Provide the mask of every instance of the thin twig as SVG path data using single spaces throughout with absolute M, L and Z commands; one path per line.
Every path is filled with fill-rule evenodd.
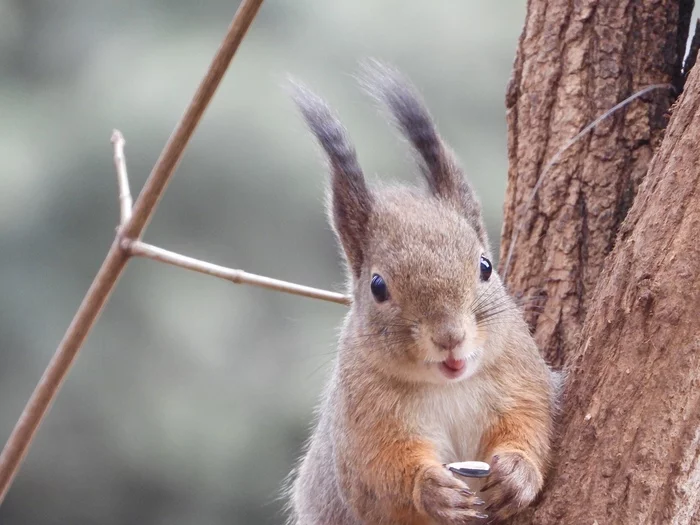
M 573 145 L 589 132 L 595 128 L 599 123 L 630 103 L 636 99 L 651 91 L 658 89 L 668 89 L 673 91 L 674 87 L 670 84 L 656 84 L 645 87 L 622 101 L 604 113 L 589 124 L 567 142 L 552 158 L 547 164 L 541 173 L 535 184 L 529 198 L 521 210 L 520 216 L 515 223 L 515 230 L 512 236 L 504 267 L 502 278 L 505 282 L 507 276 L 514 248 L 526 215 L 535 197 L 547 174 L 554 165 L 558 163 L 562 155 Z
M 170 251 L 139 241 L 131 241 L 125 238 L 121 245 L 128 251 L 130 255 L 142 257 L 216 277 L 238 284 L 244 284 L 262 287 L 267 289 L 346 305 L 350 304 L 349 298 L 342 294 L 296 284 L 253 274 L 237 269 L 232 269 L 196 259 Z
M 120 131 L 115 129 L 113 132 L 111 140 L 114 148 L 114 163 L 117 176 L 119 193 L 120 213 L 120 227 L 128 222 L 132 214 L 132 197 L 130 191 L 124 152 L 125 139 Z
M 233 269 L 210 263 L 170 251 L 136 240 L 121 236 L 121 247 L 130 256 L 139 256 L 226 280 L 238 284 L 244 284 L 261 287 L 272 290 L 346 305 L 350 305 L 350 298 L 342 294 L 297 284 L 249 273 L 239 269 Z M 112 142 L 114 146 L 114 158 L 118 181 L 121 210 L 121 227 L 125 224 L 132 215 L 131 200 L 124 148 L 125 140 L 121 132 L 115 129 L 112 136 Z
M 128 261 L 130 255 L 121 247 L 119 234 L 114 242 L 49 364 L 31 396 L 0 455 L 0 503 L 2 503 L 38 428 L 64 380 L 78 352 L 109 296 Z M 243 0 L 238 9 L 223 41 L 190 104 L 164 148 L 134 206 L 132 217 L 121 230 L 121 234 L 134 239 L 140 238 L 180 159 L 189 140 L 222 79 L 227 68 L 261 5 L 263 0 Z
M 226 280 L 236 284 L 245 284 L 265 288 L 271 290 L 347 305 L 351 302 L 349 297 L 343 294 L 297 284 L 254 274 L 249 273 L 239 269 L 232 269 L 200 260 L 122 236 L 121 247 L 131 256 L 136 256 L 150 259 Z M 124 148 L 125 141 L 123 136 L 118 130 L 114 130 L 112 137 L 115 163 L 119 185 L 121 210 L 121 226 L 125 224 L 131 216 L 131 200 Z
M 682 71 L 682 89 L 684 86 L 690 72 L 695 65 L 700 49 L 700 19 L 696 19 L 695 29 L 688 52 L 686 56 Z
M 124 230 L 124 235 L 129 238 L 140 238 L 149 223 L 153 212 L 182 156 L 184 150 L 216 90 L 263 0 L 243 0 L 238 9 L 226 36 L 179 124 L 169 139 L 134 205 L 132 219 Z

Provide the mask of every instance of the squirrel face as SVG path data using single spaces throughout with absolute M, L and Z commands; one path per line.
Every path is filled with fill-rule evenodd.
M 500 316 L 512 305 L 499 278 L 491 268 L 489 248 L 479 202 L 448 147 L 442 140 L 428 112 L 414 88 L 397 72 L 375 63 L 366 68 L 365 88 L 388 108 L 395 123 L 415 149 L 428 188 L 394 187 L 369 190 L 355 151 L 342 125 L 324 101 L 303 87 L 296 85 L 295 99 L 307 123 L 325 152 L 330 164 L 331 180 L 328 203 L 330 221 L 345 255 L 353 297 L 353 303 L 344 344 L 375 367 L 394 377 L 410 381 L 445 383 L 464 379 L 474 374 L 499 346 L 489 344 Z
M 479 369 L 488 335 L 488 326 L 478 323 L 479 299 L 494 291 L 497 277 L 482 267 L 490 268 L 485 249 L 471 225 L 457 210 L 433 196 L 403 188 L 392 188 L 375 193 L 367 230 L 366 252 L 360 273 L 353 286 L 354 309 L 356 336 L 352 344 L 369 360 L 389 374 L 411 380 L 435 382 L 450 382 L 467 378 Z

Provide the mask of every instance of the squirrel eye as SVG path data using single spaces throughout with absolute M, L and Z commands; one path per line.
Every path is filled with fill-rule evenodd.
M 487 258 L 482 255 L 480 259 L 480 276 L 482 281 L 488 281 L 491 275 L 492 271 L 492 264 Z
M 371 291 L 374 297 L 377 302 L 383 302 L 389 299 L 389 295 L 388 289 L 386 283 L 382 277 L 377 274 L 373 274 L 371 281 Z

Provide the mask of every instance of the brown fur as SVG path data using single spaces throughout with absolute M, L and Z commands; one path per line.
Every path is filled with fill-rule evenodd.
M 349 287 L 354 300 L 340 336 L 337 360 L 319 411 L 319 421 L 290 485 L 292 525 L 416 525 L 469 523 L 487 513 L 500 519 L 528 505 L 541 489 L 548 463 L 556 385 L 521 316 L 495 271 L 487 282 L 480 277 L 480 258 L 490 254 L 478 201 L 414 89 L 397 72 L 375 64 L 369 69 L 371 92 L 389 108 L 397 124 L 418 152 L 428 191 L 404 187 L 367 188 L 353 148 L 342 126 L 323 101 L 299 85 L 294 98 L 330 161 L 331 177 L 329 215 L 348 262 Z M 492 464 L 492 472 L 479 497 L 443 466 L 447 462 L 480 459 Z M 383 276 L 389 291 L 388 301 L 376 301 L 369 287 L 374 273 Z M 453 378 L 444 372 L 447 356 L 465 363 L 461 377 Z

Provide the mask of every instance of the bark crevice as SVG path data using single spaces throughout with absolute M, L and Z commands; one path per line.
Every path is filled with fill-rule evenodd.
M 509 171 L 501 249 L 503 256 L 508 253 L 512 237 L 519 231 L 506 278 L 510 290 L 528 297 L 547 291 L 543 310 L 550 318 L 561 318 L 564 326 L 560 339 L 557 326 L 534 312 L 527 316 L 536 338 L 550 364 L 560 367 L 576 345 L 594 287 L 652 157 L 661 140 L 672 95 L 659 91 L 641 98 L 608 119 L 562 155 L 560 162 L 547 174 L 529 208 L 524 209 L 545 163 L 574 135 L 621 100 L 647 85 L 673 82 L 683 57 L 677 53 L 686 5 L 678 0 L 647 0 L 638 2 L 606 0 L 551 0 L 544 2 L 529 0 L 526 24 L 521 39 L 507 96 Z M 587 242 L 581 243 L 585 229 Z
M 693 524 L 700 518 L 700 334 L 700 190 L 700 71 L 690 70 L 682 95 L 669 113 L 673 93 L 656 91 L 629 105 L 568 151 L 543 182 L 539 194 L 525 214 L 519 211 L 530 195 L 543 162 L 590 121 L 633 92 L 651 84 L 678 84 L 692 3 L 685 0 L 642 0 L 634 3 L 611 0 L 547 0 L 529 0 L 527 25 L 522 36 L 508 97 L 509 153 L 510 168 L 501 251 L 506 254 L 512 237 L 522 220 L 506 284 L 519 296 L 537 298 L 542 307 L 526 316 L 548 362 L 566 367 L 568 380 L 555 443 L 555 464 L 540 500 L 511 522 L 519 524 L 599 523 Z M 572 9 L 566 30 L 561 32 L 562 14 Z

